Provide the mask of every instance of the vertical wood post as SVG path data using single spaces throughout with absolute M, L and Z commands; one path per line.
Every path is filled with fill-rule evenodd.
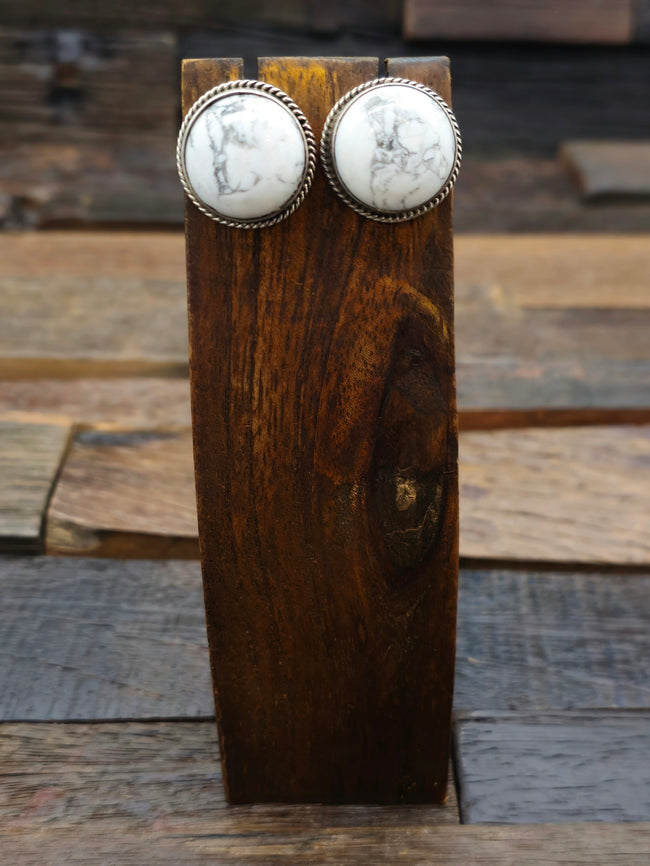
M 186 223 L 193 423 L 200 537 L 210 653 L 227 794 L 230 801 L 441 802 L 446 796 L 453 680 L 458 557 L 457 437 L 453 340 L 453 255 L 450 199 L 416 221 L 384 225 L 358 216 L 331 192 L 320 168 L 305 203 L 276 227 L 248 230 L 220 226 L 188 202 Z M 318 139 L 329 108 L 348 90 L 379 75 L 377 59 L 262 58 L 257 77 L 286 91 L 304 111 Z M 190 60 L 183 69 L 184 111 L 205 91 L 226 80 L 245 77 L 239 60 Z M 388 60 L 386 74 L 420 80 L 451 100 L 447 59 Z

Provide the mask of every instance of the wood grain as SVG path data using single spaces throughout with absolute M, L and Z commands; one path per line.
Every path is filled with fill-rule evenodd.
M 207 717 L 213 713 L 199 563 L 128 561 L 42 557 L 26 558 L 0 558 L 0 593 L 2 597 L 2 647 L 0 720 L 38 721 Z
M 0 29 L 0 132 L 3 138 L 31 140 L 47 135 L 52 141 L 58 137 L 69 138 L 74 127 L 99 131 L 144 131 L 150 136 L 153 132 L 168 140 L 173 138 L 177 126 L 175 84 L 176 60 L 176 44 L 174 35 L 168 32 L 157 32 L 150 26 L 146 31 L 112 30 L 101 34 L 72 29 L 50 32 L 39 29 L 10 29 L 3 15 L 3 25 Z
M 77 432 L 47 513 L 46 549 L 48 553 L 141 558 L 193 558 L 198 556 L 197 532 L 190 433 L 186 430 L 167 430 L 115 431 L 90 430 Z
M 273 806 L 235 807 L 226 805 L 221 778 L 214 723 L 134 723 L 75 725 L 3 725 L 0 729 L 0 800 L 5 818 L 0 834 L 5 857 L 28 866 L 59 866 L 66 863 L 210 863 L 229 864 L 258 863 L 333 864 L 433 862 L 455 864 L 538 864 L 540 849 L 550 863 L 644 866 L 650 852 L 650 824 L 499 826 L 460 826 L 453 792 L 446 807 Z
M 3 599 L 0 618 L 5 664 L 0 667 L 0 716 L 3 721 L 85 720 L 202 717 L 213 713 L 199 563 L 29 557 L 0 559 L 0 586 Z M 650 579 L 642 575 L 462 571 L 460 582 L 455 712 L 484 711 L 647 707 L 650 684 L 646 668 L 637 661 L 648 656 L 647 607 Z
M 137 378 L 124 377 L 117 379 L 35 379 L 12 381 L 0 381 L 0 413 L 3 417 L 16 416 L 26 419 L 32 414 L 55 414 L 65 416 L 75 423 L 86 426 L 109 425 L 114 427 L 139 429 L 188 427 L 191 423 L 190 408 L 189 381 L 183 378 Z
M 568 5 L 558 0 L 545 0 L 539 3 L 532 0 L 497 0 L 487 3 L 476 0 L 461 0 L 453 3 L 448 0 L 406 0 L 404 7 L 404 34 L 411 39 L 502 40 L 624 44 L 633 40 L 633 3 L 629 0 L 576 0 Z
M 404 830 L 458 824 L 458 813 L 453 793 L 447 806 L 416 809 L 303 806 L 283 807 L 232 808 L 225 803 L 215 722 L 155 722 L 48 725 L 7 724 L 0 727 L 0 798 L 5 799 L 4 828 L 15 832 L 47 825 L 81 828 L 87 821 L 122 823 L 123 828 L 164 835 L 181 827 L 211 828 L 211 834 L 265 836 L 279 840 L 284 836 L 303 833 L 324 823 L 343 830 L 357 826 L 402 825 Z
M 642 200 L 650 198 L 650 142 L 638 141 L 574 141 L 564 143 L 560 149 L 560 158 L 585 199 L 592 201 L 610 201 L 623 198 Z
M 650 486 L 650 427 L 622 426 L 464 433 L 461 439 L 461 555 L 466 558 L 550 562 L 613 563 L 644 566 L 650 562 L 650 542 L 644 530 L 648 522 L 647 492 Z
M 454 708 L 456 712 L 485 711 L 606 708 L 644 709 L 650 702 L 650 675 L 646 666 L 638 662 L 650 654 L 650 637 L 647 626 L 650 603 L 650 579 L 648 575 L 541 573 L 513 571 L 461 571 Z
M 335 198 L 319 172 L 305 204 L 290 219 L 272 229 L 248 233 L 219 227 L 190 206 L 187 213 L 189 306 L 195 454 L 208 628 L 229 797 L 235 802 L 263 799 L 375 802 L 442 800 L 446 786 L 448 730 L 452 683 L 456 582 L 456 442 L 453 379 L 451 223 L 449 202 L 419 221 L 387 227 L 360 218 Z M 377 75 L 377 59 L 266 59 L 259 60 L 258 77 L 284 89 L 307 112 L 317 137 L 332 102 L 353 87 Z M 242 73 L 234 64 L 197 60 L 184 65 L 184 106 L 209 86 Z M 431 80 L 448 96 L 447 64 L 390 61 L 390 73 Z M 408 490 L 413 506 L 400 512 L 393 492 L 399 483 Z
M 650 817 L 650 769 L 647 758 L 650 747 L 650 711 L 618 712 L 553 713 L 535 716 L 512 714 L 461 719 L 455 723 L 456 757 L 461 795 L 461 814 L 464 823 L 574 823 L 588 821 L 619 822 L 647 821 Z
M 79 234 L 55 232 L 42 235 L 0 235 L 0 272 L 6 309 L 0 325 L 0 376 L 6 379 L 91 375 L 187 375 L 187 317 L 181 237 L 149 234 L 141 236 L 127 233 Z
M 462 426 L 473 427 L 648 421 L 650 413 L 650 363 L 646 345 L 650 319 L 646 287 L 650 257 L 646 236 L 555 236 L 461 236 L 456 243 L 458 379 Z M 182 236 L 178 235 L 51 232 L 0 237 L 0 276 L 12 294 L 21 293 L 1 330 L 0 370 L 9 377 L 130 373 L 176 374 L 186 370 L 187 356 Z M 11 399 L 18 397 L 18 410 L 31 404 L 37 411 L 50 411 L 55 395 L 75 410 L 88 399 L 87 420 L 120 422 L 123 412 L 128 424 L 138 424 L 136 410 L 129 407 L 133 388 L 136 401 L 147 384 L 102 385 L 77 385 L 40 387 L 24 380 L 24 397 L 20 386 L 0 381 L 0 408 L 11 408 Z M 151 410 L 161 424 L 183 423 L 177 400 L 170 396 L 170 414 L 166 420 L 162 404 Z M 142 397 L 142 418 L 148 401 L 164 403 L 163 386 L 152 383 L 150 397 Z M 51 275 L 57 284 L 49 304 L 40 302 Z M 106 293 L 113 288 L 123 301 L 119 316 Z M 112 419 L 102 415 L 102 393 L 116 414 Z M 109 393 L 124 388 L 124 408 Z
M 522 409 L 533 424 L 540 410 L 564 410 L 564 421 L 575 421 L 584 410 L 647 410 L 650 405 L 650 357 L 647 346 L 647 333 L 650 323 L 646 284 L 649 250 L 646 237 L 562 237 L 557 235 L 530 237 L 466 237 L 459 240 L 457 275 L 457 328 L 459 399 L 462 410 Z
M 461 520 L 460 551 L 466 561 L 547 563 L 568 566 L 575 563 L 642 567 L 650 564 L 650 551 L 643 529 L 647 520 L 649 426 L 625 426 L 523 429 L 465 432 L 460 436 Z M 77 436 L 62 472 L 48 513 L 47 550 L 51 553 L 156 557 L 198 555 L 194 481 L 189 430 L 107 430 L 85 432 Z
M 65 423 L 32 423 L 0 418 L 0 552 L 38 552 L 43 547 L 43 526 L 46 508 L 70 435 L 70 427 Z

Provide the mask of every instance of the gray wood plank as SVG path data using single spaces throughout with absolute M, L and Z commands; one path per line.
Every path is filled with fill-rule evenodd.
M 189 562 L 0 557 L 0 659 L 0 720 L 81 720 L 86 719 L 203 717 L 213 713 L 199 563 Z M 650 655 L 650 638 L 647 630 L 650 576 L 641 576 L 462 571 L 460 585 L 455 705 L 458 712 L 612 707 L 640 708 L 649 706 L 650 681 L 647 666 L 638 662 Z
M 70 434 L 70 425 L 65 423 L 27 421 L 0 419 L 0 552 L 40 552 L 43 546 L 43 525 L 46 507 Z
M 560 149 L 560 157 L 582 196 L 588 201 L 609 201 L 628 198 L 647 201 L 650 197 L 650 141 L 573 141 L 564 143 Z
M 650 815 L 650 710 L 641 711 L 561 713 L 539 715 L 507 714 L 495 717 L 461 718 L 455 724 L 456 763 L 461 795 L 461 814 L 464 823 L 551 823 L 649 821 Z
M 0 651 L 0 719 L 49 720 L 212 716 L 214 712 L 207 651 L 200 570 L 198 562 L 88 560 L 44 557 L 29 559 L 7 557 L 0 559 L 1 632 Z
M 510 571 L 462 571 L 460 584 L 455 703 L 456 711 L 489 711 L 620 707 L 641 708 L 650 706 L 650 668 L 641 661 L 650 657 L 650 575 L 543 573 L 526 573 Z

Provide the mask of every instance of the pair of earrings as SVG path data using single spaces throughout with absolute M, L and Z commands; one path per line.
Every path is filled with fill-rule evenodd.
M 177 166 L 182 183 L 190 199 L 210 218 L 232 227 L 255 228 L 274 225 L 292 214 L 305 199 L 314 177 L 317 145 L 308 121 L 294 101 L 277 87 L 258 81 L 243 80 L 225 83 L 207 92 L 191 107 L 180 129 L 177 148 Z M 458 124 L 448 104 L 429 87 L 407 79 L 385 78 L 364 83 L 343 96 L 328 114 L 321 140 L 321 160 L 330 185 L 345 203 L 366 218 L 390 223 L 413 219 L 437 206 L 448 195 L 458 175 L 462 150 Z

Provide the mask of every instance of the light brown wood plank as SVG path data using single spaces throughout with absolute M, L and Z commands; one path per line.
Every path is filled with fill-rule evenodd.
M 457 260 L 457 328 L 459 401 L 462 409 L 475 411 L 503 409 L 521 411 L 534 424 L 539 410 L 565 410 L 564 422 L 593 410 L 648 410 L 650 406 L 650 355 L 647 335 L 650 328 L 647 276 L 650 266 L 650 247 L 645 236 L 564 237 L 555 235 L 526 237 L 490 236 L 463 237 L 459 240 Z
M 27 866 L 63 866 L 70 863 L 99 864 L 118 862 L 125 865 L 152 862 L 166 864 L 309 864 L 441 863 L 462 866 L 526 866 L 543 862 L 591 866 L 645 866 L 650 855 L 650 823 L 498 826 L 459 826 L 452 801 L 444 807 L 377 808 L 373 807 L 282 806 L 226 807 L 215 755 L 216 741 L 213 724 L 135 725 L 58 726 L 3 726 L 6 777 L 0 779 L 2 801 L 10 819 L 0 831 L 4 857 Z
M 77 433 L 48 510 L 46 533 L 46 552 L 92 556 L 191 558 L 198 556 L 196 514 L 190 430 L 162 431 L 158 430 L 113 432 L 96 430 Z
M 68 443 L 71 428 L 65 423 L 28 423 L 17 420 L 0 419 L 0 552 L 38 552 L 43 546 L 43 525 L 47 503 Z
M 650 317 L 646 288 L 650 251 L 646 235 L 556 236 L 460 236 L 456 244 L 456 315 L 458 383 L 462 425 L 573 423 L 577 421 L 642 420 L 650 409 L 650 362 L 647 345 Z M 0 236 L 0 283 L 12 302 L 1 324 L 0 374 L 10 378 L 125 374 L 177 374 L 187 369 L 187 358 L 183 236 L 179 234 L 48 233 Z M 0 389 L 0 405 L 10 408 Z M 91 410 L 89 420 L 99 417 Z
M 629 43 L 633 35 L 633 5 L 630 0 L 576 0 L 568 4 L 558 0 L 494 0 L 486 3 L 479 0 L 462 0 L 455 2 L 448 0 L 404 0 L 404 34 L 409 39 L 502 40 L 584 43 Z
M 141 246 L 137 235 L 84 239 L 77 235 L 65 238 L 58 234 L 42 242 L 30 236 L 0 238 L 0 276 L 6 312 L 0 323 L 0 341 L 4 348 L 0 357 L 0 377 L 12 379 L 27 377 L 97 375 L 186 375 L 187 368 L 186 304 L 184 282 L 179 278 L 164 235 L 147 239 Z M 180 249 L 176 247 L 181 266 Z
M 454 726 L 463 823 L 553 823 L 650 821 L 650 764 L 647 759 L 650 748 L 650 710 L 638 711 L 620 711 L 556 712 L 533 715 L 506 713 L 493 716 L 479 714 L 458 720 Z
M 648 491 L 650 487 L 650 427 L 622 426 L 487 432 L 468 432 L 461 436 L 460 454 L 461 502 L 461 555 L 466 558 L 552 562 L 642 565 L 650 562 Z
M 143 429 L 161 427 L 186 427 L 191 425 L 189 383 L 186 378 L 134 378 L 124 377 L 119 379 L 31 379 L 14 381 L 0 380 L 0 414 L 5 417 L 16 416 L 28 421 L 30 414 L 53 414 L 65 416 L 78 425 L 110 425 L 115 427 Z
M 650 433 L 649 426 L 611 426 L 462 432 L 460 439 L 461 525 L 460 551 L 464 559 L 641 566 L 650 564 L 650 549 L 647 536 Z M 165 557 L 198 555 L 193 470 L 189 431 L 104 431 L 80 433 L 65 465 L 48 513 L 47 548 L 49 553 Z
M 564 143 L 560 149 L 560 157 L 583 197 L 588 200 L 595 201 L 626 199 L 646 200 L 650 198 L 650 141 L 573 141 Z
M 55 863 L 62 852 L 57 846 L 74 831 L 81 834 L 66 855 L 91 863 L 99 850 L 108 862 L 130 862 L 134 835 L 147 842 L 148 855 L 138 862 L 164 862 L 174 851 L 180 862 L 192 862 L 201 851 L 200 836 L 212 841 L 211 862 L 241 862 L 289 857 L 286 862 L 311 862 L 317 852 L 327 853 L 328 840 L 343 834 L 359 856 L 370 838 L 394 837 L 389 850 L 409 839 L 459 824 L 453 783 L 445 806 L 416 808 L 296 806 L 231 807 L 225 801 L 215 721 L 203 722 L 144 722 L 52 725 L 7 724 L 0 726 L 0 800 L 3 812 L 3 855 L 22 853 L 18 862 L 30 862 L 43 830 L 55 837 L 41 852 L 41 863 Z M 112 853 L 107 851 L 104 833 L 112 835 Z M 135 854 L 141 857 L 144 849 L 137 844 Z

